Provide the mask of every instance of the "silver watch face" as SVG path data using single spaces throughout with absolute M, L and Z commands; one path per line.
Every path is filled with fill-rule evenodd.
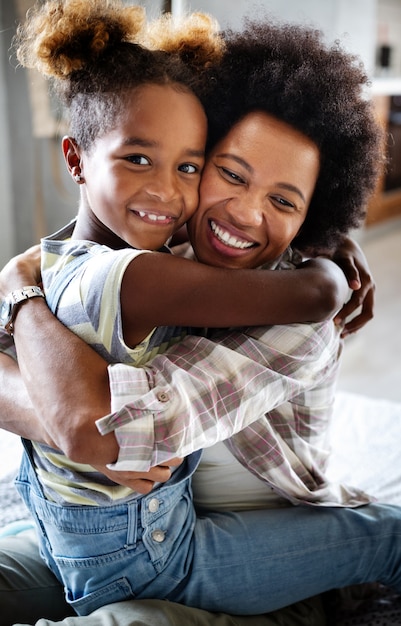
M 10 321 L 13 307 L 13 303 L 10 298 L 6 298 L 2 303 L 0 309 L 0 327 L 5 328 Z

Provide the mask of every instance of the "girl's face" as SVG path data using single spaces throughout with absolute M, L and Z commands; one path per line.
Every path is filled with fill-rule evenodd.
M 203 173 L 200 189 L 200 206 L 187 226 L 197 259 L 210 265 L 232 268 L 254 268 L 279 257 L 293 240 L 304 222 L 319 172 L 320 157 L 318 148 L 311 140 L 290 126 L 263 112 L 255 112 L 249 114 L 233 127 L 226 137 L 217 144 L 208 158 Z
M 81 152 L 79 159 L 80 172 L 84 180 L 76 236 L 83 237 L 114 247 L 120 247 L 125 242 L 136 248 L 156 250 L 161 247 L 175 231 L 183 225 L 197 208 L 200 177 L 204 163 L 204 152 L 207 128 L 206 117 L 200 102 L 194 95 L 169 85 L 162 86 L 150 84 L 136 89 L 133 93 L 124 113 L 113 130 L 98 138 L 88 152 Z M 73 148 L 71 142 L 63 149 L 69 168 L 73 172 L 67 151 Z

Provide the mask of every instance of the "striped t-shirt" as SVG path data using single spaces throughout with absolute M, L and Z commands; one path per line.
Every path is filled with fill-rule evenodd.
M 74 223 L 70 223 L 58 232 L 42 240 L 42 281 L 48 304 L 61 322 L 89 344 L 110 363 L 124 363 L 135 366 L 143 365 L 156 354 L 165 350 L 183 337 L 190 330 L 182 327 L 157 327 L 139 344 L 133 348 L 126 345 L 123 337 L 120 300 L 121 283 L 127 266 L 141 254 L 151 252 L 129 248 L 116 250 L 88 241 L 70 240 Z M 74 463 L 60 452 L 48 446 L 34 442 L 34 458 L 38 475 L 47 498 L 55 502 L 84 505 L 93 505 L 120 502 L 133 497 L 132 490 L 112 482 L 89 465 Z M 59 293 L 59 299 L 53 300 L 54 293 Z M 74 271 L 69 273 L 69 267 L 74 267 Z

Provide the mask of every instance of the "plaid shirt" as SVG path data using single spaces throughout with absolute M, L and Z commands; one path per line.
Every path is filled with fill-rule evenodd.
M 108 367 L 112 398 L 112 413 L 96 422 L 101 434 L 114 431 L 120 447 L 119 458 L 111 469 L 143 471 L 177 456 L 185 456 L 222 440 L 242 464 L 259 478 L 265 481 L 278 493 L 292 502 L 341 506 L 356 506 L 372 501 L 370 497 L 358 490 L 327 481 L 324 474 L 329 452 L 327 434 L 333 406 L 338 361 L 341 348 L 339 333 L 332 322 L 317 324 L 299 324 L 214 333 L 212 341 L 203 337 L 188 336 L 164 354 L 158 355 L 142 369 L 117 363 Z M 6 332 L 0 332 L 0 350 L 15 358 L 13 341 Z M 285 260 L 279 264 L 283 269 L 287 267 Z
M 223 440 L 235 457 L 256 476 L 265 481 L 278 493 L 293 502 L 337 506 L 356 506 L 369 502 L 370 498 L 359 490 L 327 482 L 324 473 L 328 453 L 326 437 L 333 406 L 338 360 L 341 347 L 338 329 L 330 322 L 315 324 L 297 324 L 215 333 L 212 341 L 203 337 L 189 336 L 163 354 L 157 356 L 142 369 L 120 364 L 109 366 L 113 413 L 97 421 L 98 430 L 103 434 L 114 431 L 120 447 L 119 458 L 111 469 L 144 471 L 175 456 L 184 456 Z

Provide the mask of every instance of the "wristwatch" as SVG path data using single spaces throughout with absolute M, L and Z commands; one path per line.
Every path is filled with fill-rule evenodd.
M 27 300 L 34 297 L 40 297 L 45 298 L 44 293 L 40 287 L 36 286 L 27 286 L 9 293 L 3 301 L 0 308 L 0 328 L 4 328 L 11 336 L 13 333 L 13 325 L 19 308 L 22 303 Z

